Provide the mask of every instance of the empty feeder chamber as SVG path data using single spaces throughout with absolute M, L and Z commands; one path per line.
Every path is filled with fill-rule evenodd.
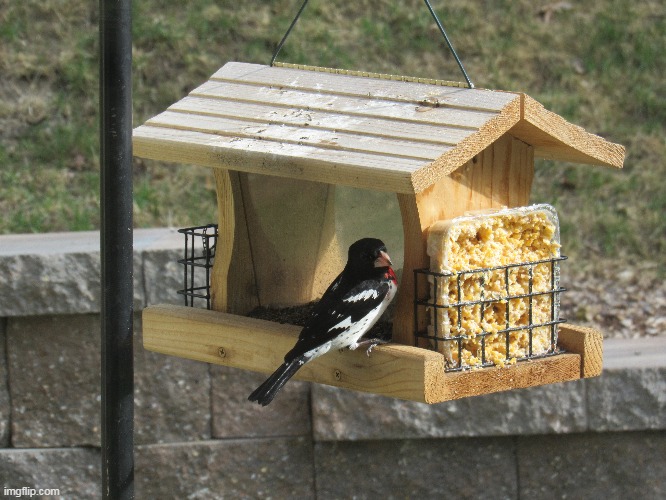
M 427 251 L 430 258 L 430 269 L 416 271 L 416 280 L 428 279 L 429 298 L 417 302 L 417 308 L 424 308 L 428 317 L 427 332 L 416 332 L 416 337 L 427 338 L 431 347 L 445 355 L 448 370 L 512 364 L 518 361 L 557 353 L 557 324 L 563 321 L 559 319 L 559 295 L 563 290 L 559 285 L 559 261 L 566 259 L 560 255 L 559 224 L 556 211 L 550 205 L 535 205 L 530 207 L 507 209 L 468 215 L 433 224 L 429 229 Z

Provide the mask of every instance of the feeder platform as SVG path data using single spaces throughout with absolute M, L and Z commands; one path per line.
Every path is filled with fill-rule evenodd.
M 365 350 L 331 352 L 303 366 L 293 378 L 359 391 L 430 404 L 484 394 L 598 376 L 602 369 L 602 335 L 593 329 L 561 324 L 557 344 L 567 352 L 553 356 L 523 361 L 505 368 L 495 367 L 446 373 L 444 355 L 431 350 L 398 344 L 379 345 L 367 356 Z M 146 349 L 164 354 L 259 372 L 270 373 L 282 363 L 284 354 L 292 348 L 302 327 L 202 309 L 172 305 L 158 305 L 146 308 L 143 313 L 143 342 Z

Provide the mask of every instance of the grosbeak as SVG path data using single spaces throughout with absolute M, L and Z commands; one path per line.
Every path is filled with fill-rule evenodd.
M 295 345 L 286 355 L 283 364 L 249 396 L 249 400 L 264 406 L 268 405 L 283 386 L 304 364 L 332 350 L 347 348 L 353 350 L 362 345 L 369 344 L 367 351 L 368 355 L 374 346 L 381 342 L 377 339 L 359 342 L 360 338 L 371 329 L 386 309 L 396 293 L 398 284 L 387 249 L 381 239 L 365 238 L 354 243 L 349 247 L 347 263 L 338 277 L 333 281 L 314 308 L 311 316 L 303 328 Z

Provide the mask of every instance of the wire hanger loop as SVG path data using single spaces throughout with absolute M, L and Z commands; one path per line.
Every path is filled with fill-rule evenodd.
M 435 22 L 446 43 L 465 79 L 469 88 L 473 90 L 474 86 L 465 69 L 448 36 L 444 27 L 433 8 L 429 0 L 424 0 L 424 2 Z M 291 32 L 296 24 L 308 3 L 310 0 L 304 0 L 302 4 L 291 23 L 278 45 L 270 61 L 270 66 L 274 65 L 279 54 Z

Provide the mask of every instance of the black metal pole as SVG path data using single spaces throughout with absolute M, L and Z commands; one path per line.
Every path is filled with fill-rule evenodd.
M 133 417 L 134 412 L 133 391 L 133 265 L 132 173 L 132 73 L 131 0 L 100 0 L 100 80 L 101 210 L 102 323 L 101 328 L 102 462 L 102 497 L 106 499 L 130 499 L 134 497 Z

